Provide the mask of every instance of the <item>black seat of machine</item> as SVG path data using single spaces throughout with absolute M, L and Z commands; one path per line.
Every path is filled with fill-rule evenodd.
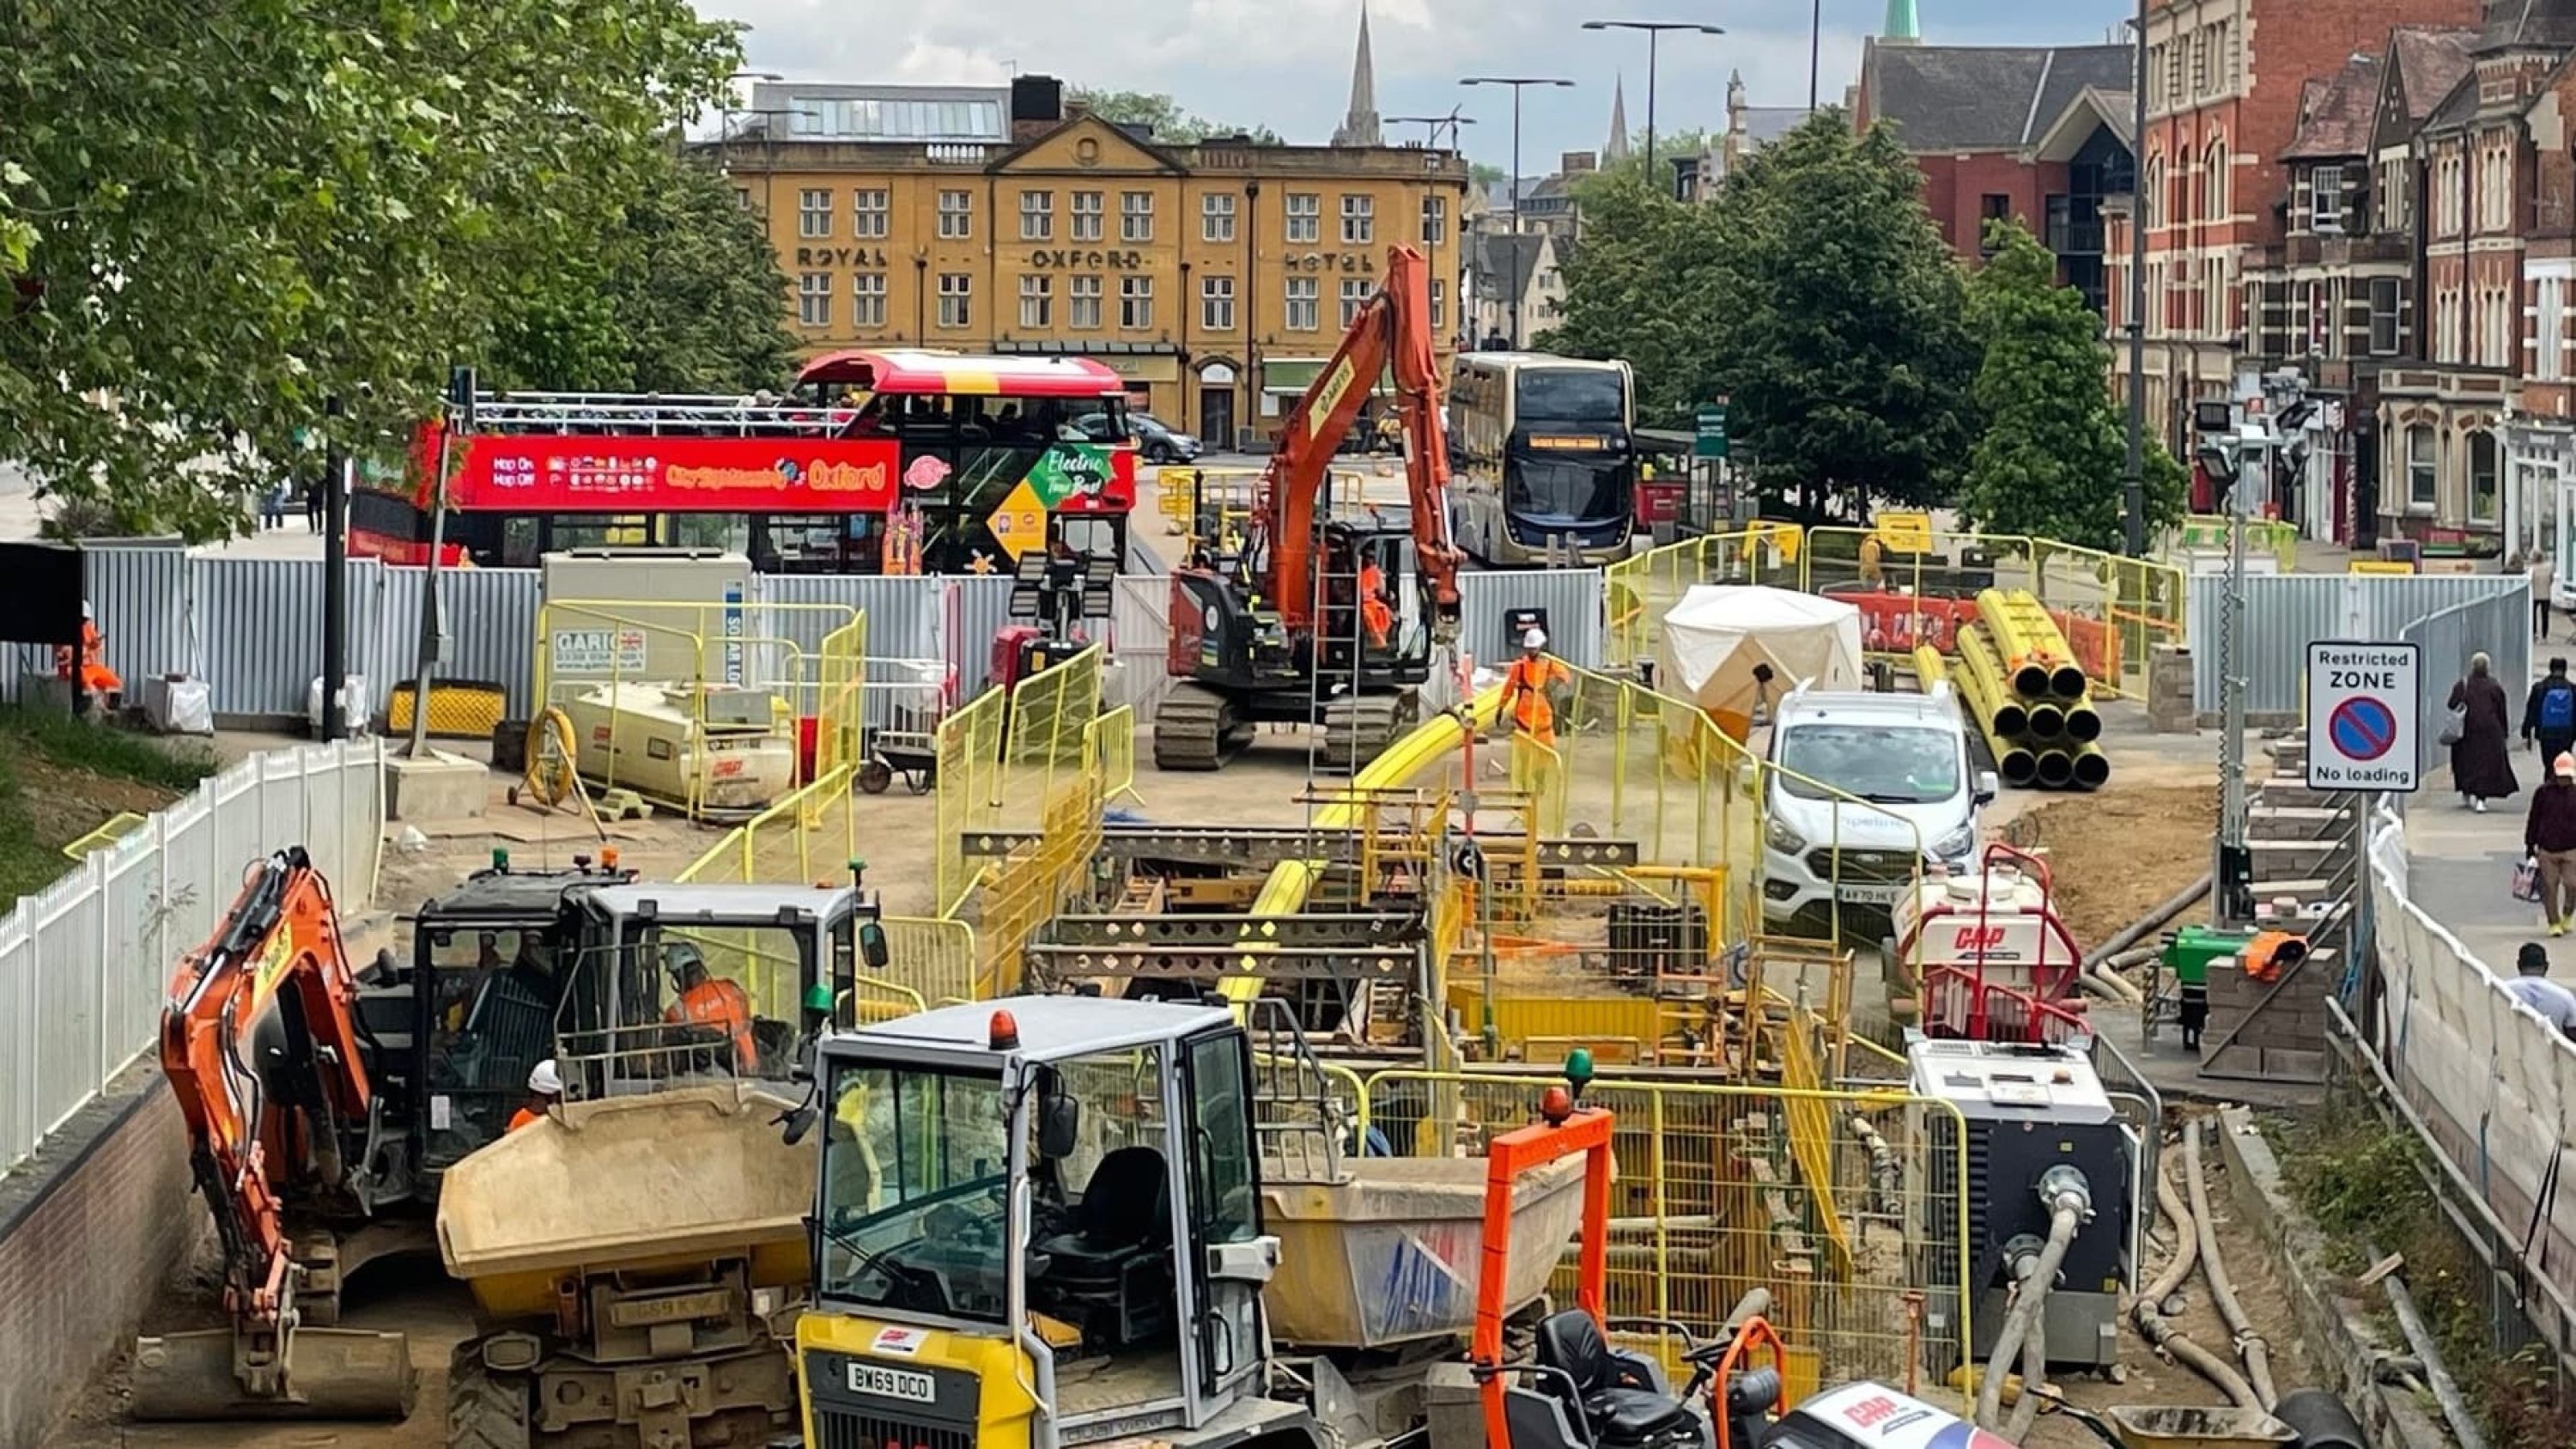
M 1686 1406 L 1663 1389 L 1660 1374 L 1641 1356 L 1613 1349 L 1588 1311 L 1575 1309 L 1551 1314 L 1538 1325 L 1535 1356 L 1541 1366 L 1562 1372 L 1540 1376 L 1540 1387 L 1561 1397 L 1570 1390 L 1595 1443 L 1606 1445 L 1648 1444 L 1677 1431 L 1697 1430 Z
M 1082 1320 L 1085 1337 L 1107 1347 L 1122 1347 L 1157 1335 L 1170 1326 L 1174 1289 L 1169 1252 L 1173 1234 L 1166 1160 L 1152 1147 L 1130 1146 L 1113 1150 L 1100 1160 L 1073 1210 L 1073 1230 L 1042 1240 L 1036 1250 L 1049 1264 L 1038 1290 Z

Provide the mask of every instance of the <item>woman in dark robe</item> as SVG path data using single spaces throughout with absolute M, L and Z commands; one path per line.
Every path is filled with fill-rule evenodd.
M 2450 747 L 2454 786 L 2470 809 L 2484 813 L 2487 800 L 2510 797 L 2519 791 L 2511 762 L 2507 696 L 2499 683 L 2492 677 L 2490 656 L 2482 652 L 2472 655 L 2467 676 L 2454 684 L 2446 708 L 2463 712 L 2460 738 Z

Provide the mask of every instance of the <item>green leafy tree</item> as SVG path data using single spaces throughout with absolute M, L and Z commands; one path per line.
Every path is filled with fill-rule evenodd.
M 1960 511 L 1986 531 L 2055 539 L 2107 551 L 2119 550 L 2123 535 L 2125 428 L 2105 381 L 2110 361 L 2099 318 L 2075 290 L 2056 281 L 2056 259 L 2018 222 L 1991 222 L 1985 238 L 1994 253 L 1970 285 L 1969 320 L 1984 356 L 1973 390 L 1983 422 L 1959 496 Z M 2149 534 L 2180 521 L 2185 496 L 2185 471 L 2159 446 L 2152 447 L 2145 472 Z
M 1964 322 L 1964 285 L 1955 261 L 1919 202 L 1919 172 L 1883 127 L 1856 136 L 1842 112 L 1829 109 L 1739 163 L 1708 206 L 1684 206 L 1644 179 L 1641 164 L 1604 177 L 1586 192 L 1584 244 L 1566 265 L 1566 324 L 1543 343 L 1582 355 L 1627 358 L 1637 367 L 1642 413 L 1677 423 L 1699 402 L 1727 395 L 1736 464 L 1764 494 L 1811 521 L 1827 515 L 1829 503 L 1857 517 L 1873 499 L 1919 507 L 1946 501 L 1971 441 L 1968 388 L 1976 358 Z
M 1481 191 L 1489 191 L 1494 187 L 1505 183 L 1510 179 L 1505 167 L 1490 163 L 1477 162 L 1470 165 L 1470 176 L 1475 187 Z
M 502 311 L 486 376 L 491 385 L 549 390 L 744 393 L 777 386 L 791 370 L 796 342 L 783 328 L 786 281 L 756 216 L 739 205 L 731 185 L 701 160 L 656 151 L 650 178 L 595 246 L 531 274 L 529 285 Z
M 325 0 L 198 6 L 174 0 L 64 0 L 0 9 L 0 153 L 13 212 L 30 228 L 14 306 L 0 325 L 0 454 L 24 460 L 65 506 L 108 517 L 117 528 L 172 528 L 203 537 L 241 526 L 241 497 L 308 459 L 327 434 L 358 450 L 404 430 L 432 405 L 451 362 L 482 356 L 531 276 L 597 243 L 604 220 L 620 217 L 683 117 L 715 102 L 739 54 L 732 27 L 700 21 L 686 0 L 567 7 L 542 0 Z M 344 399 L 348 416 L 324 427 L 324 399 Z
M 1145 127 L 1157 143 L 1187 145 L 1210 139 L 1246 134 L 1257 144 L 1281 145 L 1281 138 L 1267 126 L 1243 127 L 1216 122 L 1187 112 L 1172 96 L 1162 93 L 1116 90 L 1098 90 L 1076 87 L 1068 95 L 1068 103 L 1116 125 Z

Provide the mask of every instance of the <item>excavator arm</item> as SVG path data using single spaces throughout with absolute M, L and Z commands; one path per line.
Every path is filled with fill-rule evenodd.
M 1334 458 L 1382 373 L 1392 369 L 1404 447 L 1411 529 L 1421 577 L 1432 606 L 1435 638 L 1454 639 L 1459 613 L 1459 553 L 1450 539 L 1446 500 L 1450 471 L 1439 407 L 1442 392 L 1430 308 L 1428 266 L 1419 252 L 1401 245 L 1389 248 L 1385 280 L 1349 326 L 1335 354 L 1284 421 L 1280 445 L 1264 473 L 1261 510 L 1269 561 L 1265 590 L 1292 635 L 1310 631 L 1316 611 L 1312 575 L 1316 512 Z
M 299 1271 L 286 1220 L 290 1205 L 299 1209 L 365 1208 L 365 1131 L 374 1100 L 357 1012 L 358 981 L 346 957 L 330 888 L 305 851 L 294 847 L 257 863 L 211 939 L 183 958 L 172 979 L 160 1040 L 161 1064 L 187 1126 L 194 1178 L 214 1217 L 224 1261 L 224 1301 L 233 1326 L 217 1334 L 147 1339 L 137 1355 L 136 1413 L 147 1418 L 231 1416 L 399 1417 L 409 1409 L 413 1387 L 407 1361 L 384 1362 L 385 1334 L 339 1335 L 300 1329 Z

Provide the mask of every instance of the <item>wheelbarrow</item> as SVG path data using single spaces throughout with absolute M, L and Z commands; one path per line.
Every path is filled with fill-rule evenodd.
M 2300 1443 L 2299 1432 L 2266 1412 L 2238 1407 L 2156 1406 L 2115 1406 L 2097 1414 L 2052 1398 L 2043 1412 L 2066 1416 L 2091 1430 L 2113 1449 L 2292 1449 Z
M 855 780 L 861 790 L 872 795 L 885 793 L 899 775 L 913 794 L 927 793 L 936 783 L 938 751 L 935 732 L 884 729 L 874 732 L 867 757 L 860 766 Z

